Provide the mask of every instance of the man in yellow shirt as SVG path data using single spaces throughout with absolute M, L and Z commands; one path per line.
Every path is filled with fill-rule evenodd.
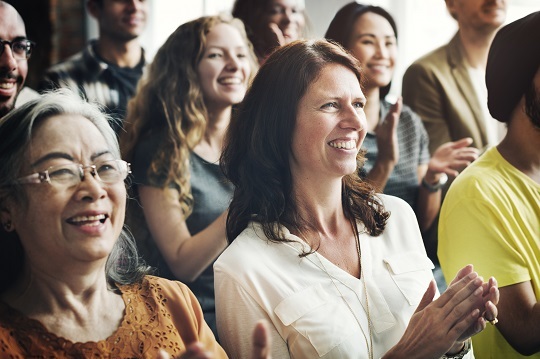
M 488 92 L 488 106 L 492 117 L 507 124 L 508 131 L 505 137 L 496 147 L 492 148 L 460 174 L 450 188 L 442 207 L 439 226 L 439 246 L 438 255 L 447 280 L 465 264 L 472 263 L 479 274 L 485 277 L 495 276 L 498 280 L 500 295 L 498 322 L 473 338 L 475 358 L 521 358 L 527 356 L 540 359 L 540 266 L 540 12 L 536 12 L 506 26 L 498 32 L 490 48 L 486 73 L 486 81 Z

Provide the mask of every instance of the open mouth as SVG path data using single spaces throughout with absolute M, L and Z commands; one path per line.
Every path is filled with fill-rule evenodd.
M 339 149 L 348 149 L 346 150 L 356 149 L 356 141 L 354 140 L 350 140 L 346 141 L 332 141 L 328 143 L 331 147 Z
M 100 215 L 88 216 L 78 216 L 70 218 L 67 221 L 68 223 L 79 226 L 97 226 L 101 224 L 104 224 L 105 222 L 109 217 L 108 215 L 104 214 L 98 214 Z

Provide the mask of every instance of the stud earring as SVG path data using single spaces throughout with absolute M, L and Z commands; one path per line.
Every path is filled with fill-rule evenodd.
M 4 222 L 3 221 L 2 225 L 5 231 L 10 232 L 12 228 L 12 224 L 11 220 L 8 220 Z

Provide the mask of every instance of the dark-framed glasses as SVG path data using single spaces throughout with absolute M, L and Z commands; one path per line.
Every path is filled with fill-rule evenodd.
M 42 183 L 46 182 L 57 187 L 71 187 L 77 185 L 84 180 L 85 170 L 88 169 L 91 175 L 100 182 L 108 184 L 115 184 L 125 180 L 128 174 L 131 173 L 130 164 L 122 160 L 109 160 L 98 162 L 92 165 L 85 165 L 74 163 L 62 165 L 52 166 L 45 171 L 39 172 L 17 179 L 16 182 L 22 184 L 29 184 Z
M 7 44 L 11 49 L 12 54 L 15 60 L 26 60 L 30 58 L 33 49 L 36 43 L 27 39 L 16 39 L 12 41 L 0 40 L 0 57 L 4 52 Z

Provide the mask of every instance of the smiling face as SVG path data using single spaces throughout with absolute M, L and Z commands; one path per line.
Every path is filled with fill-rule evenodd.
M 212 27 L 206 37 L 206 44 L 204 52 L 200 61 L 197 67 L 197 73 L 207 108 L 211 109 L 229 107 L 242 101 L 246 92 L 251 71 L 251 67 L 249 57 L 249 51 L 246 43 L 239 31 L 234 27 L 225 23 L 219 23 Z
M 357 19 L 354 25 L 353 30 L 348 48 L 351 52 L 361 63 L 366 77 L 365 86 L 366 90 L 376 87 L 380 88 L 388 85 L 392 79 L 397 55 L 397 43 L 395 34 L 393 29 L 389 22 L 383 17 L 372 12 L 366 12 Z
M 27 60 L 17 60 L 14 58 L 10 47 L 4 44 L 3 52 L 0 56 L 0 118 L 7 113 L 13 108 L 18 94 L 23 87 L 28 70 Z M 26 38 L 25 26 L 16 10 L 9 5 L 0 2 L 0 40 L 12 41 L 18 39 Z
M 283 34 L 286 43 L 289 43 L 300 38 L 302 35 L 305 24 L 305 18 L 303 12 L 303 7 L 299 0 L 274 0 L 270 2 L 269 10 L 267 10 L 266 21 L 269 23 L 275 23 L 279 28 Z
M 106 260 L 121 232 L 124 221 L 126 198 L 126 191 L 123 181 L 113 184 L 104 184 L 96 180 L 87 170 L 83 181 L 73 187 L 59 187 L 47 183 L 25 184 L 24 189 L 27 200 L 25 204 L 13 204 L 10 209 L 14 226 L 32 266 L 36 268 L 71 268 L 82 263 L 97 263 L 104 266 Z M 20 173 L 21 177 L 58 165 L 76 163 L 87 165 L 104 160 L 114 159 L 103 136 L 92 122 L 84 117 L 76 115 L 56 115 L 44 120 L 35 128 L 25 162 Z
M 359 80 L 353 72 L 344 66 L 336 64 L 331 64 L 322 68 L 319 78 L 310 85 L 298 105 L 296 123 L 292 139 L 291 162 L 291 171 L 293 178 L 299 181 L 308 179 L 341 178 L 356 171 L 357 164 L 356 160 L 358 152 L 366 134 L 366 118 L 363 110 L 366 100 L 360 87 Z
M 507 0 L 447 0 L 446 2 L 448 10 L 458 22 L 460 27 L 464 27 L 477 30 L 478 31 L 491 33 L 501 26 L 504 22 L 506 18 L 507 6 Z
M 96 19 L 99 25 L 100 37 L 105 36 L 120 41 L 130 41 L 140 36 L 144 30 L 146 26 L 148 11 L 148 4 L 147 0 L 101 0 L 101 4 L 97 3 L 100 1 L 92 0 L 89 3 L 89 10 Z

